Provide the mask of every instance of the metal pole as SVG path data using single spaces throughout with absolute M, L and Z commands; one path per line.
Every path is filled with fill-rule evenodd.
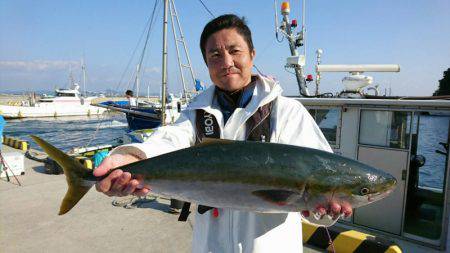
M 306 57 L 306 23 L 306 0 L 303 0 L 302 3 L 303 3 L 302 12 L 302 27 L 301 34 L 303 41 L 303 53 L 306 60 Z
M 292 34 L 291 26 L 288 15 L 283 13 L 283 20 L 286 26 L 286 32 L 287 36 L 286 36 L 289 42 L 290 51 L 292 56 L 298 56 L 298 51 L 297 53 L 295 42 L 295 38 Z M 303 95 L 310 96 L 309 92 L 306 87 L 306 81 L 304 77 L 304 71 L 302 66 L 298 66 L 294 68 L 297 81 L 299 88 L 300 94 Z
M 167 36 L 168 14 L 168 1 L 170 0 L 164 0 L 164 11 L 163 32 L 163 47 L 162 68 L 162 81 L 161 102 L 162 108 L 161 121 L 161 125 L 164 126 L 165 124 L 165 119 L 166 101 L 166 97 L 167 75 Z
M 169 9 L 171 18 L 171 25 L 174 39 L 177 56 L 177 60 L 179 67 L 182 85 L 183 87 L 183 95 L 185 99 L 186 102 L 187 100 L 187 92 L 184 77 L 183 69 L 181 61 L 180 53 L 179 52 L 178 43 L 179 41 L 176 35 L 176 31 L 175 27 L 174 16 L 176 16 L 177 15 L 174 8 L 174 4 L 173 1 L 170 1 Z M 181 42 L 183 38 L 181 38 L 180 42 Z
M 181 27 L 177 12 L 174 1 L 172 0 L 173 7 L 176 17 L 177 17 L 176 22 L 177 20 L 177 25 L 179 29 L 182 42 L 185 51 L 186 59 L 187 59 L 189 68 L 191 73 L 191 77 L 194 85 L 195 87 L 195 75 L 194 70 L 192 66 L 189 54 L 188 49 L 185 42 L 184 38 L 184 34 Z

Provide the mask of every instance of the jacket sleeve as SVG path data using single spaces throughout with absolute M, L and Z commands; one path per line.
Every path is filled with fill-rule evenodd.
M 195 111 L 185 111 L 180 116 L 180 117 L 175 124 L 162 127 L 160 127 L 143 143 L 136 143 L 119 146 L 112 151 L 111 154 L 131 154 L 140 158 L 145 159 L 191 146 L 195 141 L 195 131 L 193 127 L 193 123 L 195 119 Z
M 276 107 L 277 118 L 274 131 L 277 137 L 278 142 L 281 143 L 307 147 L 326 151 L 333 152 L 328 142 L 310 114 L 300 102 L 290 98 L 280 97 Z

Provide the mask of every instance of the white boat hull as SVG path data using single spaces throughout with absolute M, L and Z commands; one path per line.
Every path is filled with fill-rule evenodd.
M 18 118 L 41 117 L 49 117 L 72 116 L 83 116 L 98 115 L 103 113 L 107 109 L 103 108 L 97 107 L 87 104 L 83 105 L 78 104 L 60 103 L 39 103 L 34 106 L 18 106 L 0 105 L 0 115 L 7 119 Z

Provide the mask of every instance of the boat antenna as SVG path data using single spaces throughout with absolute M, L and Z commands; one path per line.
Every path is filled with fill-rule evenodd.
M 69 72 L 70 70 L 69 79 L 69 86 L 70 84 L 69 88 L 71 88 L 71 87 L 74 83 L 74 79 L 72 69 L 72 64 L 69 64 Z
M 296 48 L 304 46 L 305 33 L 306 29 L 305 24 L 305 10 L 303 10 L 302 25 L 301 31 L 296 34 L 292 33 L 297 26 L 297 20 L 293 19 L 292 22 L 289 18 L 290 11 L 290 7 L 289 2 L 283 2 L 281 5 L 281 13 L 283 17 L 281 27 L 280 25 L 279 29 L 277 25 L 277 30 L 285 36 L 288 40 L 291 53 L 291 56 L 287 58 L 286 68 L 294 68 L 295 74 L 297 81 L 300 95 L 306 97 L 310 97 L 310 95 L 306 85 L 306 81 L 304 73 L 305 59 L 305 50 L 303 50 L 303 54 L 300 56 Z M 305 1 L 307 0 L 303 0 L 303 7 L 306 7 Z
M 83 55 L 81 67 L 82 68 L 83 78 L 83 85 L 84 97 L 87 97 L 86 90 L 86 68 L 84 58 L 84 57 Z
M 316 78 L 315 83 L 316 81 L 316 86 L 315 95 L 318 96 L 319 94 L 319 87 L 321 79 L 321 77 L 320 72 L 316 72 Z M 319 49 L 316 50 L 317 61 L 317 65 L 318 67 L 321 63 L 321 57 L 323 53 L 323 50 L 319 48 Z
M 278 1 L 276 0 L 274 0 L 274 10 L 275 16 L 274 14 L 275 18 L 275 32 L 276 40 L 280 43 L 282 42 L 284 37 L 281 37 L 281 39 L 279 39 L 279 31 L 278 14 Z
M 303 54 L 306 60 L 306 0 L 302 0 L 302 24 L 301 35 L 303 39 Z

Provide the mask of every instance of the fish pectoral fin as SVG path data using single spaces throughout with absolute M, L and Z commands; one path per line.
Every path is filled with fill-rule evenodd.
M 288 204 L 289 202 L 290 197 L 298 193 L 292 191 L 280 189 L 274 189 L 272 190 L 261 190 L 253 191 L 252 194 L 268 202 L 281 206 Z
M 207 138 L 203 138 L 201 142 L 195 146 L 206 146 L 214 144 L 231 144 L 237 141 L 224 139 Z

